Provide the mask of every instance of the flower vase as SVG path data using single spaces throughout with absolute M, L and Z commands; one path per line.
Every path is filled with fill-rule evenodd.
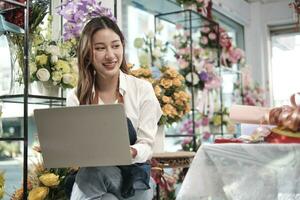
M 46 96 L 57 97 L 59 96 L 59 91 L 60 87 L 57 85 L 53 85 L 52 82 L 48 81 L 42 82 L 43 81 L 38 81 L 37 84 L 37 89 L 40 95 Z
M 153 151 L 155 153 L 159 153 L 164 152 L 165 135 L 165 131 L 164 130 L 165 126 L 164 125 L 160 125 L 159 127 L 158 125 L 158 129 L 156 134 L 154 146 Z
M 23 55 L 24 53 L 22 47 L 20 47 L 12 41 L 12 40 L 8 35 L 7 39 L 9 47 L 10 55 L 10 64 L 11 66 L 10 71 L 10 75 L 11 79 L 10 80 L 10 85 L 9 94 L 22 94 L 24 91 L 23 73 L 22 69 L 23 59 Z

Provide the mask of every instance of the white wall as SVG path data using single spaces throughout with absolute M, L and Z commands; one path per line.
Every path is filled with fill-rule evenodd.
M 259 82 L 264 88 L 269 88 L 269 84 L 270 50 L 270 37 L 269 30 L 268 26 L 273 25 L 278 25 L 291 23 L 296 21 L 292 9 L 288 5 L 290 1 L 284 0 L 272 3 L 261 3 L 260 1 L 252 3 L 248 3 L 243 0 L 213 0 L 215 8 L 234 20 L 244 25 L 245 31 L 245 42 L 246 56 L 247 62 L 251 67 L 251 69 L 254 80 Z

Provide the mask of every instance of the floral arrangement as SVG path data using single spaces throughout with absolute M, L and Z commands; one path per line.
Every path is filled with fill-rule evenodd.
M 30 68 L 30 80 L 45 83 L 47 83 L 48 87 L 55 86 L 59 86 L 63 88 L 72 88 L 76 86 L 77 82 L 77 61 L 72 52 L 73 40 L 70 40 L 66 42 L 54 41 L 52 39 L 52 33 L 51 28 L 52 20 L 52 16 L 49 16 L 48 21 L 48 26 L 43 29 L 40 27 L 37 28 L 38 35 L 34 39 L 32 42 L 31 58 L 29 66 Z
M 150 68 L 141 67 L 140 69 L 131 70 L 130 74 L 139 78 L 144 79 L 152 83 L 155 93 L 155 94 L 159 101 L 163 112 L 163 114 L 159 122 L 160 125 L 165 124 L 171 124 L 179 120 L 186 114 L 190 111 L 190 95 L 185 91 L 184 80 L 182 76 L 174 69 L 169 67 L 164 67 L 160 68 L 161 74 L 158 79 L 154 79 L 151 72 Z
M 236 96 L 240 96 L 242 97 L 242 101 L 244 105 L 261 106 L 263 107 L 267 105 L 266 101 L 264 97 L 265 89 L 264 89 L 257 83 L 253 80 L 249 69 L 250 68 L 246 67 L 242 69 L 242 83 L 243 83 L 242 87 L 240 82 L 236 82 L 234 85 L 234 89 L 237 91 L 242 91 L 242 95 L 238 92 L 236 92 Z
M 60 7 L 59 5 L 58 14 L 60 14 L 65 20 L 65 22 L 63 26 L 64 28 L 64 39 L 65 41 L 74 38 L 78 40 L 83 27 L 87 21 L 95 17 L 104 16 L 106 16 L 110 18 L 114 21 L 116 21 L 111 10 L 111 9 L 102 6 L 101 3 L 96 0 L 79 0 L 75 1 L 71 0 L 64 0 L 62 5 Z
M 189 113 L 190 109 L 190 96 L 185 90 L 184 79 L 175 69 L 168 67 L 162 67 L 160 70 L 162 74 L 161 74 L 160 78 L 155 81 L 153 87 L 154 85 L 154 90 L 157 97 L 160 103 L 163 113 L 163 114 L 158 124 L 171 124 L 180 120 L 185 114 Z
M 69 200 L 65 191 L 66 177 L 70 174 L 74 173 L 78 169 L 68 168 L 55 168 L 45 169 L 42 161 L 38 160 L 29 171 L 28 184 L 28 199 L 31 200 Z M 16 190 L 12 196 L 11 200 L 23 200 L 23 188 Z M 39 147 L 35 147 L 35 150 L 40 151 Z
M 211 25 L 206 25 L 200 29 L 201 36 L 200 37 L 200 43 L 201 47 L 206 48 L 217 48 L 219 47 L 218 40 L 218 35 L 216 27 L 215 27 Z
M 210 89 L 219 88 L 221 84 L 221 79 L 214 71 L 214 65 L 212 60 L 211 62 L 211 57 L 208 51 L 204 50 L 201 46 L 201 37 L 200 41 L 194 40 L 192 51 L 193 57 L 191 58 L 190 54 L 189 42 L 190 36 L 188 32 L 181 30 L 181 26 L 177 26 L 177 33 L 174 35 L 172 43 L 174 47 L 175 58 L 178 60 L 180 70 L 178 71 L 182 74 L 185 79 L 185 83 L 188 87 L 192 87 L 192 86 L 201 90 L 205 88 Z M 193 63 L 193 67 L 194 71 L 193 72 L 190 63 L 192 58 Z
M 255 83 L 254 85 L 250 86 L 245 86 L 243 89 L 243 104 L 246 105 L 260 106 L 262 107 L 266 106 L 266 102 L 264 98 L 264 89 L 259 86 L 259 84 Z
M 77 67 L 76 58 L 72 58 L 69 54 L 68 49 L 63 43 L 53 41 L 49 41 L 45 40 L 45 41 L 35 47 L 35 52 L 32 57 L 30 65 L 31 81 L 50 82 L 54 86 L 60 86 L 64 88 L 72 88 L 76 86 L 77 82 Z
M 162 30 L 163 30 L 163 26 L 159 23 L 156 28 L 157 34 L 156 36 L 152 31 L 147 32 L 144 37 L 139 37 L 135 38 L 134 42 L 134 46 L 138 51 L 138 56 L 140 64 L 140 66 L 145 67 L 160 67 L 166 65 L 166 64 L 163 58 L 166 54 L 168 49 L 168 42 L 163 43 L 162 40 L 159 39 L 159 35 Z
M 197 150 L 201 145 L 201 141 L 207 141 L 210 139 L 211 135 L 209 128 L 209 125 L 210 121 L 208 117 L 198 112 L 196 113 L 195 114 L 195 135 L 199 135 L 196 139 L 196 146 Z M 193 136 L 192 138 L 193 132 L 193 123 L 192 119 L 188 118 L 186 118 L 181 125 L 180 129 L 180 133 L 183 134 L 189 135 L 191 137 L 185 137 L 185 138 L 181 143 L 182 149 L 186 151 L 194 151 L 193 146 Z
M 132 67 L 130 66 L 130 74 L 134 76 L 148 81 L 152 84 L 154 84 L 155 80 L 153 78 L 151 69 L 147 67 L 141 67 L 137 69 L 133 70 L 131 69 Z
M 3 199 L 5 191 L 4 184 L 5 186 L 5 183 L 4 172 L 0 172 L 0 199 Z
M 217 126 L 225 125 L 226 126 L 228 125 L 230 120 L 229 117 L 229 112 L 228 108 L 224 107 L 223 106 L 222 112 L 215 112 L 212 118 L 212 125 Z M 223 117 L 223 121 L 222 119 Z
M 181 5 L 182 5 L 188 9 L 194 10 L 209 18 L 211 18 L 211 14 L 212 0 L 176 0 L 177 3 Z

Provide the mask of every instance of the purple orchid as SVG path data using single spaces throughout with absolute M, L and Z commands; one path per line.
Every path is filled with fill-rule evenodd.
M 116 21 L 115 17 L 114 17 L 112 12 L 111 9 L 101 6 L 101 2 L 97 2 L 96 0 L 79 0 L 75 1 L 69 0 L 65 0 L 63 4 L 59 6 L 58 14 L 62 16 L 66 21 L 64 25 L 64 40 L 69 40 L 73 38 L 77 39 L 80 35 L 80 33 L 86 22 L 93 18 L 101 16 L 106 16 L 113 20 L 114 21 Z

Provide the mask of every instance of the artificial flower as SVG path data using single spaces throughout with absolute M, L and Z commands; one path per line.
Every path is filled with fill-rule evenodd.
M 59 176 L 52 173 L 46 173 L 48 174 L 44 174 L 39 177 L 39 179 L 43 185 L 50 187 L 56 186 L 60 183 Z
M 110 8 L 103 7 L 101 1 L 91 0 L 79 0 L 75 1 L 71 0 L 64 0 L 62 4 L 59 8 L 58 12 L 65 20 L 63 27 L 64 27 L 64 40 L 70 40 L 74 38 L 78 39 L 80 36 L 82 29 L 84 26 L 86 22 L 95 17 L 102 16 L 104 16 L 108 17 L 114 21 L 116 21 L 115 17 L 114 17 L 112 12 Z
M 33 189 L 29 192 L 28 199 L 29 200 L 44 200 L 47 196 L 49 192 L 49 188 L 47 187 L 38 187 Z
M 45 68 L 41 68 L 37 70 L 36 75 L 36 76 L 38 79 L 39 80 L 44 82 L 49 80 L 50 76 L 50 72 Z

